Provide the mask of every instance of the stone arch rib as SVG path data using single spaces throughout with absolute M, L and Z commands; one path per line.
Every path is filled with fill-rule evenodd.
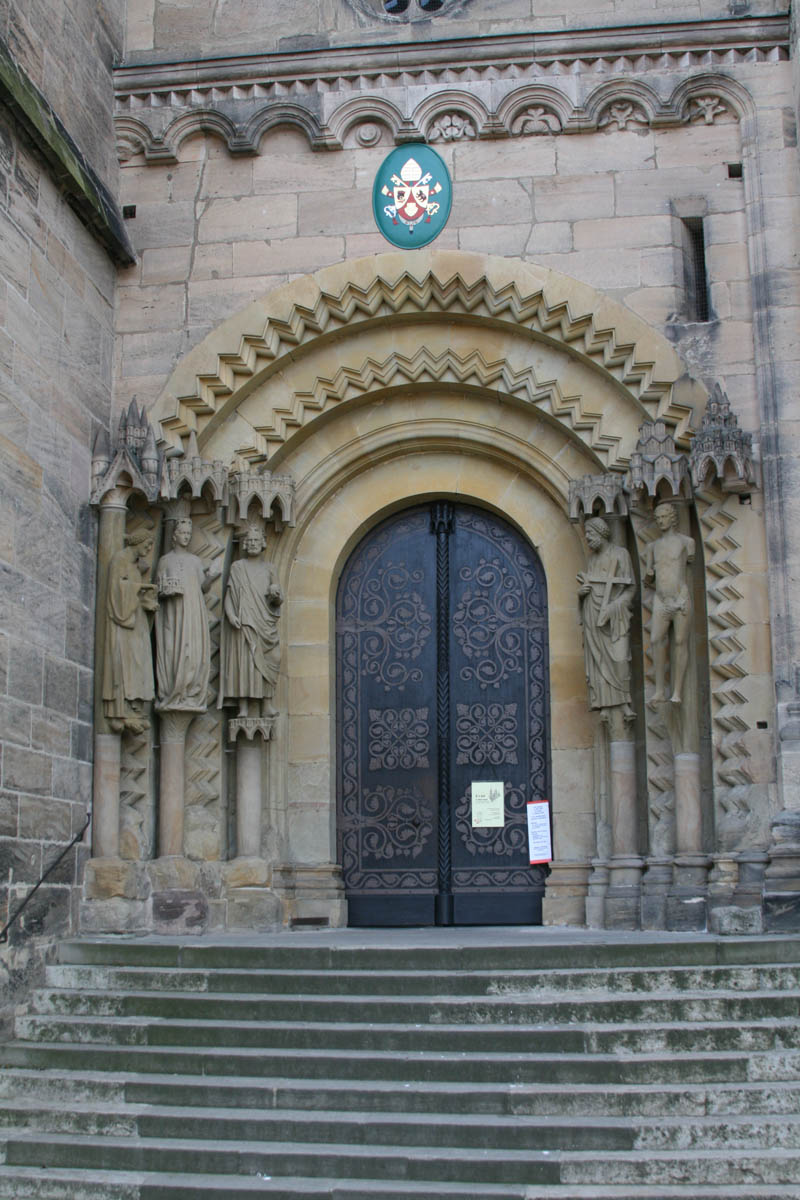
M 216 348 L 213 365 L 190 372 L 212 358 L 203 345 L 189 355 L 170 381 L 153 414 L 160 421 L 165 439 L 172 442 L 195 429 L 202 444 L 239 401 L 279 371 L 283 361 L 313 352 L 314 347 L 370 327 L 404 319 L 435 321 L 445 318 L 510 331 L 531 341 L 544 340 L 593 365 L 629 394 L 638 411 L 651 419 L 662 416 L 674 427 L 677 440 L 687 435 L 695 404 L 676 396 L 672 386 L 680 374 L 679 361 L 665 342 L 654 349 L 652 331 L 621 307 L 553 272 L 537 271 L 520 262 L 520 279 L 509 277 L 514 264 L 456 252 L 430 255 L 422 251 L 404 255 L 390 254 L 331 267 L 252 306 L 211 337 Z M 632 331 L 651 344 L 640 351 Z M 231 349 L 219 350 L 221 339 L 229 334 Z M 669 356 L 669 362 L 656 362 L 660 355 Z
M 537 406 L 575 432 L 599 460 L 612 466 L 619 465 L 623 438 L 602 431 L 602 412 L 590 412 L 580 396 L 565 396 L 557 381 L 538 382 L 532 368 L 514 371 L 505 360 L 487 361 L 479 349 L 463 356 L 450 349 L 435 356 L 423 345 L 412 357 L 395 352 L 382 361 L 367 357 L 359 367 L 343 366 L 331 377 L 317 376 L 313 391 L 293 393 L 291 405 L 273 407 L 269 413 L 269 422 L 254 428 L 266 443 L 283 443 L 291 429 L 303 427 L 309 415 L 321 413 L 333 405 L 368 393 L 376 398 L 385 390 L 410 383 L 447 384 L 480 389 Z

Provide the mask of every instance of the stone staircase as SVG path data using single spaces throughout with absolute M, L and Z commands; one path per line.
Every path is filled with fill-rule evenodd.
M 28 1011 L 18 1017 L 16 1040 L 0 1049 L 0 1196 L 9 1200 L 243 1200 L 257 1196 L 277 1200 L 436 1200 L 553 1200 L 786 1199 L 800 1194 L 800 939 L 571 934 L 549 930 L 376 932 L 280 935 L 245 942 L 84 940 L 65 943 Z

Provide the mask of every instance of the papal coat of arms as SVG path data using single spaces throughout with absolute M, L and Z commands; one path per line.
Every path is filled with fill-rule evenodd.
M 449 215 L 452 190 L 446 166 L 438 154 L 422 144 L 401 147 L 393 151 L 385 160 L 377 174 L 373 191 L 373 206 L 376 222 L 383 235 L 394 245 L 412 248 L 424 246 L 434 239 L 444 226 Z

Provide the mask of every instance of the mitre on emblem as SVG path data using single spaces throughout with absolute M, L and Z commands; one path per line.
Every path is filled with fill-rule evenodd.
M 396 225 L 398 220 L 409 226 L 409 233 L 424 218 L 427 222 L 439 209 L 439 204 L 430 199 L 431 191 L 434 195 L 442 190 L 442 185 L 438 182 L 431 186 L 432 175 L 429 171 L 423 174 L 423 167 L 411 156 L 402 166 L 399 176 L 395 174 L 391 175 L 392 189 L 384 185 L 381 190 L 383 195 L 392 196 L 394 203 L 385 206 L 384 211 Z

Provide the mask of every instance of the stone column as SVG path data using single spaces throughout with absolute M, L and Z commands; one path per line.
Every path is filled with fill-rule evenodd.
M 271 741 L 276 718 L 272 717 L 236 717 L 229 720 L 229 739 L 236 742 L 236 754 L 237 840 L 236 855 L 240 858 L 258 858 L 262 856 L 261 846 L 263 791 L 262 762 L 262 747 L 258 740 L 257 735 L 267 742 Z M 239 737 L 240 732 L 246 736 Z
M 667 907 L 667 928 L 678 930 L 705 929 L 707 919 L 707 896 L 709 857 L 703 851 L 700 763 L 700 754 L 694 751 L 679 750 L 674 757 L 674 777 L 676 844 L 673 881 Z M 685 745 L 689 740 L 690 734 L 685 732 L 681 740 Z M 679 740 L 673 732 L 673 745 Z M 690 712 L 697 706 L 689 705 Z
M 179 856 L 183 854 L 185 768 L 184 764 L 186 733 L 196 713 L 190 711 L 169 710 L 161 712 L 160 780 L 158 857 Z
M 643 860 L 638 854 L 637 795 L 635 744 L 632 740 L 612 740 L 609 746 L 612 819 L 612 856 L 609 866 L 609 885 L 606 900 L 606 927 L 638 929 L 640 914 L 640 889 Z
M 98 542 L 95 618 L 94 699 L 95 735 L 93 781 L 93 857 L 119 857 L 120 766 L 121 756 L 120 734 L 111 731 L 105 716 L 102 695 L 105 648 L 106 599 L 109 565 L 113 556 L 124 544 L 129 488 L 114 488 L 103 496 L 100 507 Z

